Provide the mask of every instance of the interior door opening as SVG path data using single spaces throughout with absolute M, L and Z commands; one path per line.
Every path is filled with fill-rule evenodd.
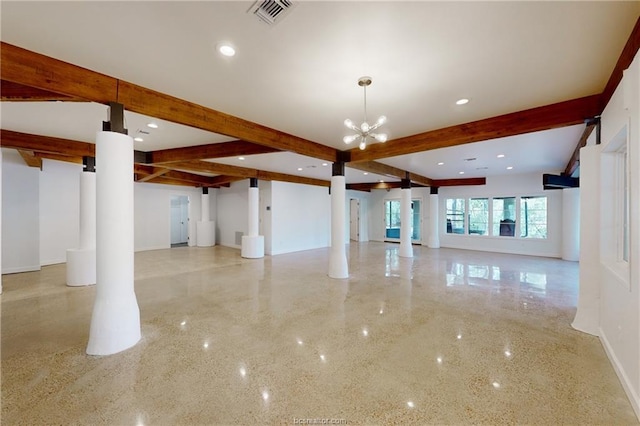
M 350 199 L 350 240 L 355 241 L 360 241 L 360 235 L 359 231 L 360 227 L 360 203 L 358 199 Z
M 189 241 L 189 200 L 188 196 L 171 196 L 171 247 L 180 247 L 187 246 Z

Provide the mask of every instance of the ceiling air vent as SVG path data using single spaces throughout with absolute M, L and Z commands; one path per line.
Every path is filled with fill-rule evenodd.
M 274 25 L 285 17 L 294 6 L 293 2 L 286 0 L 258 0 L 251 7 L 248 12 L 258 17 L 263 22 L 271 26 Z

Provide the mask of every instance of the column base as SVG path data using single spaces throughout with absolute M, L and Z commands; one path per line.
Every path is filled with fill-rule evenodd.
M 215 221 L 198 221 L 196 225 L 197 243 L 197 247 L 210 247 L 215 245 Z
M 67 286 L 84 286 L 96 284 L 96 251 L 94 247 L 89 249 L 68 249 L 66 253 L 67 255 L 67 262 L 66 266 L 67 270 Z
M 328 277 L 336 279 L 343 279 L 349 277 L 348 268 L 348 264 L 345 251 L 337 250 L 331 250 L 329 264 L 329 270 Z
M 429 238 L 428 243 L 429 244 L 427 244 L 429 248 L 435 248 L 433 249 L 440 248 L 440 246 L 439 239 L 433 239 Z
M 401 242 L 400 248 L 398 254 L 401 257 L 408 258 L 412 258 L 413 256 L 413 248 L 411 244 L 405 245 L 404 246 Z
M 101 297 L 97 294 L 92 317 L 89 342 L 86 351 L 87 355 L 111 355 L 125 350 L 135 345 L 141 338 L 139 309 L 134 291 L 129 294 L 121 295 L 117 297 Z
M 241 256 L 244 258 L 260 258 L 264 257 L 264 236 L 259 235 L 257 236 L 242 236 Z

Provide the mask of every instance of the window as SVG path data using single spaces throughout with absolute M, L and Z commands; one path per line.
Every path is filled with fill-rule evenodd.
M 489 198 L 473 198 L 469 200 L 469 225 L 468 232 L 469 234 L 488 235 L 489 211 Z
M 521 197 L 520 204 L 520 211 L 521 221 L 520 236 L 523 238 L 539 238 L 543 239 L 547 238 L 547 197 Z
M 452 234 L 465 234 L 465 199 L 460 198 L 446 199 L 446 233 Z
M 515 197 L 504 197 L 502 198 L 493 198 L 493 210 L 492 231 L 492 235 L 497 236 L 515 236 L 516 201 Z
M 385 234 L 386 238 L 400 238 L 400 200 L 386 200 L 385 203 L 385 221 L 386 227 Z

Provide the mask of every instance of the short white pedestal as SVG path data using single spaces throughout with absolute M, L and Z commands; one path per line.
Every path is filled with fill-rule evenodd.
M 197 247 L 210 247 L 215 245 L 215 221 L 198 221 L 196 225 L 197 237 Z
M 264 236 L 260 235 L 256 236 L 242 236 L 242 241 L 241 256 L 244 258 L 260 258 L 264 257 Z
M 90 249 L 68 249 L 66 253 L 67 255 L 67 286 L 84 286 L 96 284 L 96 251 L 94 247 Z

